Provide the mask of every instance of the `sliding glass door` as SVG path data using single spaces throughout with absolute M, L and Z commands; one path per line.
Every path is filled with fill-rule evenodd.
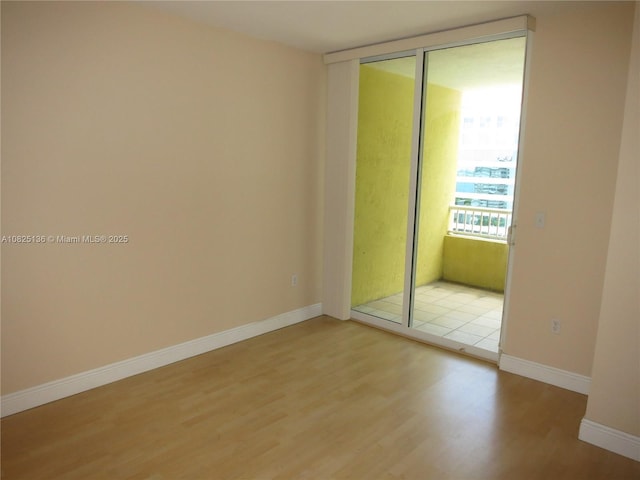
M 416 55 L 385 60 L 371 61 L 360 66 L 356 183 L 353 273 L 351 301 L 354 310 L 382 319 L 397 323 L 402 323 L 407 239 L 407 207 L 409 200 L 409 189 L 413 127 Z
M 472 347 L 495 354 L 498 350 L 509 245 L 507 239 L 513 211 L 526 39 L 523 35 L 480 43 L 421 51 L 412 56 L 362 63 L 360 70 L 352 303 L 352 317 L 454 348 Z

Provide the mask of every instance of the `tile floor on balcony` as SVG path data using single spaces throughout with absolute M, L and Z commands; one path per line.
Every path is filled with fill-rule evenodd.
M 440 281 L 416 288 L 413 328 L 422 331 L 497 353 L 501 325 L 503 302 L 503 294 L 483 290 L 471 287 Z M 394 295 L 354 307 L 354 310 L 401 324 L 402 300 L 402 292 Z

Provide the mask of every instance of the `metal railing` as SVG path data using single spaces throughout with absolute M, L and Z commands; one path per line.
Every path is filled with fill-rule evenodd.
M 511 211 L 500 209 L 480 207 L 475 207 L 459 205 L 450 205 L 450 214 L 449 233 L 494 239 L 507 241 L 508 231 L 511 224 Z

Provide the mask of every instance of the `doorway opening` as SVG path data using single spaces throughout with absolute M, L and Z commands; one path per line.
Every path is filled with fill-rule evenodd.
M 356 187 L 351 305 L 353 318 L 384 327 L 386 322 L 406 334 L 452 348 L 473 347 L 492 358 L 498 354 L 509 253 L 509 232 L 513 218 L 526 41 L 524 35 L 474 44 L 407 53 L 394 58 L 366 60 L 360 66 L 359 103 L 356 167 Z

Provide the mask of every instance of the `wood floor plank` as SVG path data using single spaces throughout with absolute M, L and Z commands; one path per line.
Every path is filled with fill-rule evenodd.
M 341 322 L 324 316 L 2 419 L 2 479 L 290 479 L 294 478 L 335 479 L 640 479 L 639 463 L 577 440 L 578 428 L 586 407 L 586 396 L 497 370 L 496 366 L 429 346 L 354 322 Z

